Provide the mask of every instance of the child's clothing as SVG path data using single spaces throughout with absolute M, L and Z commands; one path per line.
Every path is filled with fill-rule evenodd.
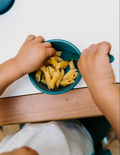
M 76 120 L 67 120 L 65 121 L 53 121 L 45 123 L 26 124 L 21 130 L 6 137 L 4 139 L 0 144 L 0 153 L 11 151 L 16 148 L 19 148 L 23 146 L 28 146 L 35 150 L 41 155 L 90 155 L 94 154 L 94 146 L 93 141 L 90 134 L 80 122 Z

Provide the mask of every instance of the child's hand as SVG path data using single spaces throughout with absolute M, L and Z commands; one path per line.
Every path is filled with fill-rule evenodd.
M 12 150 L 14 151 L 8 152 L 7 152 L 0 154 L 1 155 L 38 155 L 38 153 L 34 150 L 26 146 L 24 147 L 19 148 Z
M 110 44 L 106 42 L 103 42 L 96 45 L 92 45 L 88 48 L 84 50 L 80 57 L 79 62 L 78 60 L 78 65 L 80 72 L 82 75 L 87 85 L 90 90 L 98 90 L 98 91 L 103 88 L 108 87 L 111 85 L 113 85 L 115 81 L 115 77 L 110 63 L 109 60 L 108 53 L 110 53 L 111 47 L 111 45 Z
M 55 49 L 53 49 L 50 43 L 47 42 L 43 42 L 45 41 L 43 37 L 41 36 L 35 37 L 37 36 L 32 35 L 29 35 L 24 43 L 18 53 L 15 57 L 15 60 L 22 71 L 24 75 L 25 74 L 26 74 L 34 71 L 39 69 L 43 64 L 46 59 L 51 56 L 55 54 Z

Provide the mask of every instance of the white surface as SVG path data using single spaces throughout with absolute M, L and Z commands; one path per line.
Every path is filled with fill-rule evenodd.
M 14 5 L 10 11 L 0 17 L 0 64 L 10 58 L 14 57 L 17 53 L 26 38 L 29 34 L 33 34 L 37 36 L 42 35 L 46 40 L 51 39 L 63 39 L 67 40 L 71 42 L 79 48 L 81 52 L 91 44 L 106 41 L 111 42 L 112 46 L 111 54 L 115 57 L 115 61 L 112 64 L 116 78 L 116 82 L 119 82 L 119 0 L 59 0 L 16 0 Z M 38 93 L 40 92 L 33 86 L 29 80 L 28 75 L 18 80 L 11 85 L 6 90 L 1 97 L 15 96 Z M 83 79 L 82 78 L 76 88 L 81 87 L 87 87 Z

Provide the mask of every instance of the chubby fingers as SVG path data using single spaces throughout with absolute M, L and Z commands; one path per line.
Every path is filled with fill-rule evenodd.
M 45 48 L 49 48 L 52 47 L 51 43 L 49 42 L 45 42 L 43 43 L 42 43 Z
M 52 56 L 55 55 L 56 51 L 53 47 L 52 49 L 52 46 L 50 42 L 45 42 L 41 44 L 46 48 L 47 52 L 46 54 L 47 58 Z
M 47 58 L 55 55 L 56 51 L 55 49 L 51 47 L 52 48 L 47 48 Z
M 110 53 L 111 48 L 111 44 L 107 42 L 102 42 L 97 44 L 95 44 L 97 45 L 93 44 L 87 48 L 82 52 L 81 57 L 86 56 L 90 56 L 91 54 L 91 56 L 95 54 L 99 55 L 100 56 L 104 56 L 108 54 L 109 53 Z
M 101 43 L 100 43 L 99 47 L 98 52 L 101 56 L 109 54 L 111 49 L 111 44 L 107 42 L 103 42 Z
M 39 36 L 35 38 L 34 41 L 34 42 L 38 43 L 42 43 L 46 41 L 45 40 L 42 36 Z
M 35 35 L 29 35 L 26 39 L 26 41 L 24 42 L 28 43 L 34 40 L 36 37 Z
M 93 54 L 96 50 L 97 46 L 94 44 L 93 44 L 87 48 L 82 52 L 81 57 L 86 56 L 84 55 L 89 55 Z M 93 51 L 93 49 L 94 49 L 94 50 Z

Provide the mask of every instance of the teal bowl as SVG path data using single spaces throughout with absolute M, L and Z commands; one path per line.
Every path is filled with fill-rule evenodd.
M 78 74 L 75 80 L 75 82 L 69 85 L 64 87 L 62 86 L 58 87 L 60 88 L 55 89 L 51 90 L 53 89 L 48 89 L 48 87 L 42 83 L 41 82 L 37 82 L 36 78 L 35 77 L 35 73 L 37 72 L 33 72 L 29 74 L 29 76 L 30 80 L 35 87 L 42 92 L 47 94 L 54 95 L 61 94 L 66 92 L 70 90 L 75 87 L 80 80 L 82 76 L 81 75 L 79 71 L 80 70 L 78 70 Z M 64 60 L 64 52 L 67 51 L 72 52 L 70 53 L 81 55 L 81 53 L 77 47 L 71 43 L 65 40 L 57 39 L 51 39 L 53 40 L 49 40 L 45 42 L 49 42 L 51 43 L 53 48 L 57 51 L 61 51 L 63 52 L 62 57 Z M 68 72 L 70 70 L 69 65 L 65 70 L 65 72 Z M 74 61 L 75 65 L 76 68 L 78 69 L 77 62 L 78 61 Z

